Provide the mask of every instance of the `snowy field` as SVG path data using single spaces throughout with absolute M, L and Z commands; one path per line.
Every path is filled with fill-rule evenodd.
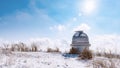
M 86 63 L 84 60 L 78 60 L 77 56 L 75 54 L 74 56 L 66 55 L 59 53 L 54 53 L 38 52 L 21 52 L 23 53 L 19 52 L 13 52 L 15 53 L 5 55 L 5 54 L 0 55 L 0 68 L 86 68 L 88 60 Z
M 108 58 L 101 56 L 102 57 L 95 56 L 90 60 L 83 60 L 79 59 L 78 55 L 60 53 L 56 53 L 40 52 L 14 52 L 10 53 L 1 53 L 0 58 L 0 68 L 119 68 L 120 66 L 120 58 Z

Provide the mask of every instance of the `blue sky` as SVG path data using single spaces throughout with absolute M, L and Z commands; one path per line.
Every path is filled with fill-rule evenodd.
M 91 37 L 95 35 L 111 34 L 119 35 L 120 33 L 120 10 L 120 0 L 73 0 L 75 1 L 71 0 L 0 0 L 0 37 L 1 39 L 10 40 L 26 40 L 32 38 L 37 38 L 46 37 L 56 39 L 71 39 L 72 36 L 75 30 L 83 30 Z

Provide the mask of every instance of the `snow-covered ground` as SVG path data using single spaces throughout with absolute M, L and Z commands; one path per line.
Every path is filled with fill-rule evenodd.
M 73 54 L 57 53 L 51 53 L 50 51 L 50 53 L 42 51 L 40 52 L 14 52 L 10 53 L 12 52 L 7 53 L 3 52 L 4 53 L 0 53 L 0 68 L 119 68 L 120 66 L 120 59 L 118 58 L 106 58 L 103 56 L 101 57 L 95 56 L 90 60 L 83 60 L 79 59 L 78 55 Z
M 85 62 L 84 60 L 78 60 L 78 57 L 75 55 L 67 55 L 60 53 L 54 53 L 38 52 L 13 52 L 15 53 L 4 55 L 6 54 L 1 54 L 0 57 L 0 68 L 86 68 L 87 64 L 88 61 Z

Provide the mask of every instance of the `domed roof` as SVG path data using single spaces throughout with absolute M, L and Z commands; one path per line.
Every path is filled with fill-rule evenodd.
M 73 36 L 72 41 L 75 42 L 89 42 L 89 40 L 87 34 L 82 31 L 76 31 L 76 32 Z

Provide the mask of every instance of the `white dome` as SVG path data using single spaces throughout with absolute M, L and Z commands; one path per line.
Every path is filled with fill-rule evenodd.
M 83 44 L 84 43 L 88 43 L 89 45 L 89 40 L 87 34 L 86 34 L 82 31 L 76 31 L 76 32 L 73 36 L 72 40 L 72 44 L 79 43 Z

